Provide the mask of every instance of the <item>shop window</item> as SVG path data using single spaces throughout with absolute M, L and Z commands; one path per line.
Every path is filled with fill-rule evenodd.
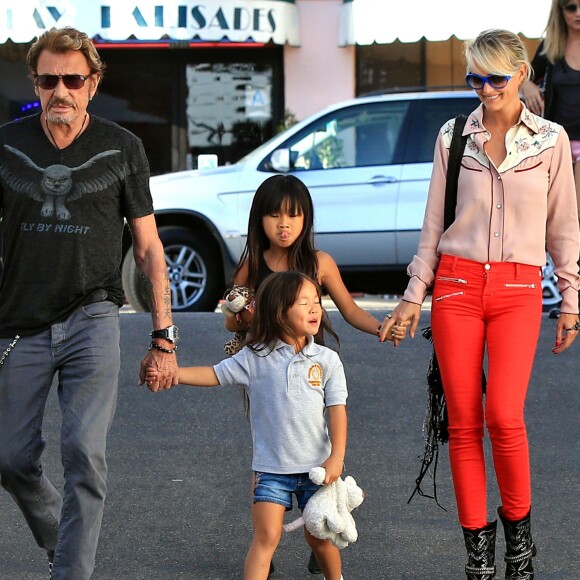
M 358 95 L 386 89 L 403 88 L 414 89 L 425 87 L 425 39 L 415 43 L 403 43 L 398 41 L 388 44 L 378 44 L 356 47 L 357 77 L 356 91 Z
M 429 89 L 465 89 L 465 64 L 463 54 L 463 41 L 453 36 L 445 41 L 428 41 L 424 39 L 413 43 L 404 43 L 397 41 L 387 44 L 360 45 L 356 47 L 356 76 L 357 82 L 356 95 L 393 90 L 402 91 L 412 91 Z M 530 55 L 534 55 L 539 41 L 523 38 Z
M 187 90 L 186 105 L 187 138 L 190 155 L 188 163 L 192 168 L 197 168 L 197 154 L 217 153 L 219 165 L 235 162 L 265 141 L 272 133 L 272 98 L 273 70 L 269 64 L 239 63 L 212 63 L 190 64 L 186 66 L 186 84 Z

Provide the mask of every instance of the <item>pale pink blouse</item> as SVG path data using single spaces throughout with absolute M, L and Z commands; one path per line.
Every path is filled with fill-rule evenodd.
M 546 248 L 552 257 L 562 298 L 561 312 L 578 313 L 578 307 L 580 234 L 570 146 L 567 134 L 561 126 L 533 114 L 523 104 L 519 121 L 506 135 L 507 156 L 497 169 L 486 154 L 483 145 L 491 138 L 482 123 L 483 104 L 468 117 L 464 132 L 468 136 L 458 183 L 456 219 L 447 231 L 443 232 L 443 224 L 446 172 L 454 118 L 442 127 L 436 143 L 433 169 L 418 250 L 408 269 L 410 280 L 404 295 L 404 300 L 422 304 L 429 287 L 433 282 L 440 256 L 445 253 L 481 262 L 514 262 L 542 267 L 546 261 Z

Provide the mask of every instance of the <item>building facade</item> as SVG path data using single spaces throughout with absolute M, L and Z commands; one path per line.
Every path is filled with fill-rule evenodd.
M 331 103 L 373 91 L 399 87 L 462 86 L 464 73 L 459 39 L 450 35 L 470 36 L 472 31 L 461 28 L 467 34 L 457 34 L 457 22 L 436 23 L 431 12 L 436 3 L 417 0 L 411 4 L 379 0 L 176 0 L 2 0 L 0 10 L 0 124 L 37 111 L 39 106 L 25 64 L 26 52 L 34 38 L 51 27 L 71 25 L 87 33 L 95 43 L 107 67 L 97 98 L 91 104 L 91 112 L 127 127 L 143 140 L 154 174 L 197 167 L 198 154 L 216 154 L 220 165 L 234 162 L 278 132 L 291 119 L 301 119 Z M 535 12 L 536 28 L 516 24 L 520 30 L 531 30 L 530 50 L 535 48 L 539 35 L 537 21 L 546 22 Z

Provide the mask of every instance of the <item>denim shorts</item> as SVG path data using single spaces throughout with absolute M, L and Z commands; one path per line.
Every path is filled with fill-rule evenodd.
M 303 510 L 307 502 L 310 498 L 321 486 L 313 483 L 308 477 L 308 473 L 292 474 L 276 474 L 256 472 L 255 476 L 254 495 L 253 499 L 254 503 L 261 502 L 267 502 L 279 504 L 285 506 L 287 512 L 292 509 L 293 501 L 292 496 L 295 495 L 299 509 Z

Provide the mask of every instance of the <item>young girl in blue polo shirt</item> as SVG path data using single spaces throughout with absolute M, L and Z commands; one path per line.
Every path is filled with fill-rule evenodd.
M 357 329 L 375 336 L 380 328 L 380 322 L 370 313 L 358 306 L 344 284 L 338 266 L 330 254 L 316 249 L 314 241 L 314 210 L 312 197 L 306 185 L 294 175 L 278 174 L 269 177 L 259 186 L 253 198 L 248 220 L 247 241 L 233 277 L 234 285 L 247 287 L 252 294 L 256 294 L 264 280 L 273 272 L 294 271 L 302 272 L 318 282 L 334 303 L 347 323 Z M 246 335 L 252 321 L 252 308 L 242 310 L 237 316 L 225 316 L 225 326 L 227 330 Z M 407 323 L 392 329 L 383 340 L 392 341 L 395 346 L 405 338 Z M 308 570 L 315 575 L 321 571 L 312 553 L 308 563 Z M 244 408 L 248 408 L 247 394 L 244 393 Z
M 253 446 L 252 468 L 255 474 L 252 511 L 254 535 L 244 565 L 244 580 L 267 580 L 272 557 L 281 537 L 284 513 L 291 508 L 294 495 L 301 510 L 319 487 L 309 480 L 308 473 L 311 468 L 322 465 L 326 471 L 325 484 L 335 481 L 343 471 L 347 437 L 347 415 L 346 410 L 347 388 L 343 366 L 337 353 L 327 347 L 314 343 L 314 337 L 321 327 L 333 334 L 321 303 L 321 292 L 317 282 L 296 270 L 271 274 L 260 287 L 248 342 L 239 353 L 213 366 L 179 368 L 179 383 L 197 386 L 237 385 L 246 389 L 250 400 L 250 417 Z M 327 580 L 342 579 L 340 552 L 331 542 L 318 539 L 305 531 L 306 538 Z M 148 383 L 156 380 L 156 370 L 148 367 L 146 377 Z

